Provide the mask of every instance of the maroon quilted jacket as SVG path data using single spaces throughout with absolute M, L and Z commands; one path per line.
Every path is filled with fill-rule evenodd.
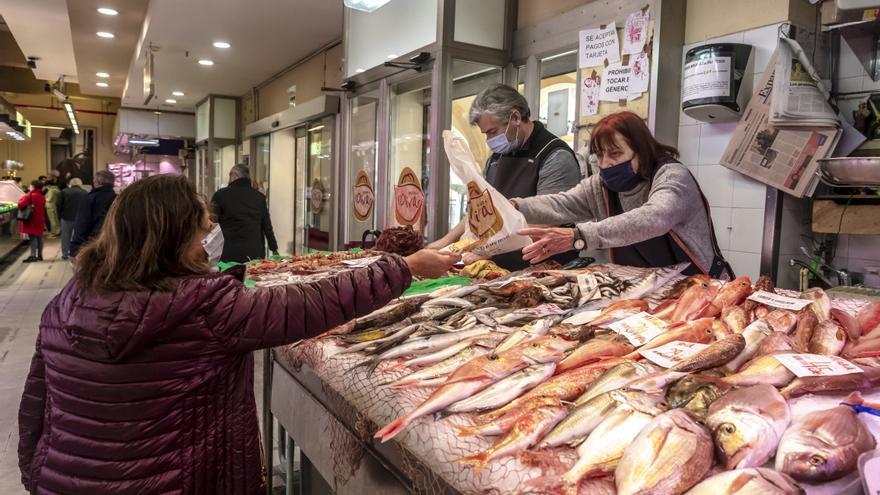
M 387 255 L 369 266 L 308 284 L 246 290 L 240 280 L 242 270 L 181 279 L 175 291 L 102 293 L 81 290 L 72 280 L 45 309 L 19 412 L 19 458 L 23 484 L 32 492 L 44 494 L 168 494 L 256 494 L 262 490 L 263 478 L 259 432 L 253 388 L 253 350 L 287 344 L 313 336 L 353 318 L 373 311 L 403 293 L 412 278 L 403 258 Z

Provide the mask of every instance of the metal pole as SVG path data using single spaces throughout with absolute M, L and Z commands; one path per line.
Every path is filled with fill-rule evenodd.
M 285 472 L 286 476 L 285 491 L 285 495 L 293 495 L 294 491 L 293 489 L 294 447 L 294 442 L 292 438 L 286 435 L 285 448 L 285 455 L 286 459 L 285 464 L 286 467 Z M 304 493 L 301 486 L 300 491 L 301 495 Z M 300 477 L 302 478 L 302 473 Z
M 783 199 L 785 195 L 777 189 L 771 186 L 766 186 L 765 218 L 761 256 L 760 275 L 768 275 L 776 284 L 778 272 L 780 240 L 780 234 L 782 223 Z
M 271 400 L 272 362 L 272 353 L 271 349 L 266 349 L 262 351 L 263 355 L 263 430 L 264 464 L 267 472 L 266 485 L 266 495 L 272 495 L 273 491 L 273 418 L 271 411 Z

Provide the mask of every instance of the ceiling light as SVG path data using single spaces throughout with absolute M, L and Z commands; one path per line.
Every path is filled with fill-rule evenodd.
M 75 134 L 79 134 L 79 128 L 78 123 L 73 106 L 70 102 L 66 100 L 62 103 L 72 128 Z
M 184 92 L 180 91 L 174 91 L 173 90 L 172 95 L 176 96 L 181 97 L 185 95 Z
M 101 7 L 96 10 L 101 14 L 109 16 L 114 16 L 118 15 L 118 11 L 114 9 L 105 7 Z
M 97 36 L 98 36 L 102 38 L 111 39 L 115 37 L 116 36 L 112 33 L 103 31 L 96 32 Z
M 97 77 L 102 78 L 108 78 L 110 77 L 109 73 L 103 72 L 97 72 L 96 75 Z
M 372 12 L 376 10 L 386 4 L 390 0 L 344 0 L 344 4 L 346 7 L 358 10 L 365 12 Z
M 163 113 L 159 111 L 154 111 L 154 114 L 156 115 L 160 115 Z
M 198 61 L 199 64 L 205 66 L 210 66 L 214 65 L 214 62 L 212 60 L 206 59 L 202 59 Z
M 215 41 L 213 44 L 214 47 L 224 49 L 230 48 L 231 45 L 227 42 L 223 41 Z
M 159 139 L 149 138 L 128 138 L 128 144 L 132 145 L 149 146 L 159 146 Z
M 392 53 L 392 54 L 387 55 L 387 59 L 394 59 L 398 57 L 398 55 Z
M 97 81 L 96 86 L 100 87 L 105 88 L 109 86 L 109 84 L 105 82 L 98 82 Z
M 359 68 L 357 69 L 356 70 L 357 73 L 362 73 L 366 72 L 366 70 L 362 68 Z
M 177 102 L 177 100 L 168 98 L 170 99 L 168 99 L 165 100 L 165 103 L 172 104 L 176 104 Z

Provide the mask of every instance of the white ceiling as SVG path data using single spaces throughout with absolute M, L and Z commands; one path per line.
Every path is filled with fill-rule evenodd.
M 150 0 L 137 57 L 132 59 L 123 98 L 123 106 L 144 107 L 143 70 L 146 47 L 151 43 L 156 47 L 154 77 L 157 99 L 150 103 L 149 108 L 193 110 L 197 102 L 209 94 L 240 96 L 262 81 L 321 47 L 342 36 L 342 0 Z M 213 41 L 225 41 L 231 44 L 230 49 L 219 49 L 212 46 Z M 213 60 L 216 64 L 207 68 L 196 62 L 204 57 Z M 169 106 L 163 102 L 167 98 L 177 99 L 177 105 Z M 171 91 L 184 91 L 185 97 L 173 97 Z
M 37 67 L 33 72 L 37 79 L 53 81 L 64 75 L 67 82 L 77 82 L 77 72 L 66 0 L 0 0 L 0 12 L 25 57 L 38 56 Z

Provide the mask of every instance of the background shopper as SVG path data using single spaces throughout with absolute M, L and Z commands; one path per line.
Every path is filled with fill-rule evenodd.
M 225 242 L 221 260 L 228 262 L 245 262 L 249 260 L 263 258 L 266 253 L 265 239 L 271 252 L 277 256 L 278 248 L 267 205 L 266 197 L 252 186 L 248 166 L 236 165 L 230 170 L 228 186 L 217 191 L 212 198 L 212 206 L 214 214 L 222 230 Z
M 29 218 L 19 221 L 19 227 L 21 234 L 26 235 L 29 241 L 30 249 L 30 256 L 22 261 L 26 263 L 38 261 L 43 261 L 43 237 L 45 232 L 46 222 L 46 202 L 42 191 L 43 185 L 38 179 L 31 182 L 29 191 L 26 195 L 19 199 L 18 206 L 19 210 L 23 210 L 32 207 Z
M 60 234 L 59 211 L 59 204 L 61 195 L 61 191 L 56 182 L 56 178 L 48 178 L 44 187 L 46 204 L 47 224 L 47 229 L 49 233 L 49 237 L 56 237 Z
M 61 239 L 62 259 L 67 260 L 70 255 L 70 250 L 77 213 L 88 193 L 82 187 L 82 180 L 78 178 L 71 178 L 68 184 L 68 187 L 61 191 L 58 209 L 60 215 L 61 229 Z
M 73 239 L 70 246 L 70 257 L 75 257 L 81 246 L 94 237 L 100 232 L 105 217 L 116 196 L 114 189 L 115 177 L 113 173 L 103 170 L 96 173 L 92 190 L 88 194 L 77 212 L 74 229 Z

